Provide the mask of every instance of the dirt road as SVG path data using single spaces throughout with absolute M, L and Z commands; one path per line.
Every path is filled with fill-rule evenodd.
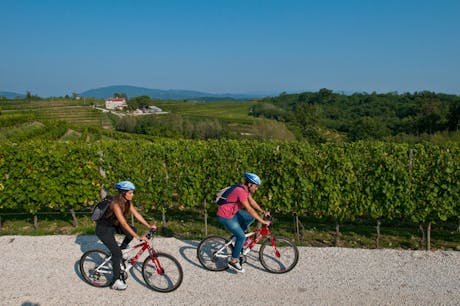
M 197 241 L 183 241 L 172 238 L 159 238 L 155 240 L 156 248 L 176 256 L 184 268 L 184 281 L 178 289 L 171 293 L 159 293 L 146 288 L 139 267 L 131 270 L 127 290 L 122 292 L 109 289 L 92 287 L 82 280 L 78 268 L 79 259 L 83 251 L 101 246 L 95 236 L 86 235 L 74 236 L 59 235 L 55 236 L 0 236 L 0 305 L 195 305 L 224 305 L 234 303 L 241 305 L 446 305 L 460 305 L 460 252 L 437 252 L 386 250 L 371 250 L 336 248 L 322 248 L 300 247 L 300 262 L 290 273 L 277 275 L 266 272 L 258 262 L 256 253 L 251 253 L 245 266 L 246 274 L 237 274 L 230 270 L 222 272 L 212 272 L 202 269 L 196 257 Z

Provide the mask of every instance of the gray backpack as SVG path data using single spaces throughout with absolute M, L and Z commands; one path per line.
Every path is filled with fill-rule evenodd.
M 96 204 L 91 214 L 91 220 L 96 221 L 101 220 L 104 215 L 110 205 L 111 201 L 112 201 L 113 197 L 109 195 L 107 195 L 104 199 Z

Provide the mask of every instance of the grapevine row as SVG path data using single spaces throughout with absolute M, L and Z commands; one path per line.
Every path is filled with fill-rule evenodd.
M 193 209 L 202 209 L 204 203 L 213 210 L 216 190 L 239 181 L 245 171 L 257 173 L 263 181 L 255 197 L 266 207 L 274 211 L 332 218 L 338 222 L 351 221 L 357 218 L 388 219 L 403 219 L 415 222 L 435 222 L 460 218 L 460 145 L 416 145 L 394 144 L 375 142 L 311 145 L 304 143 L 266 142 L 226 140 L 197 141 L 183 140 L 117 140 L 109 139 L 96 142 L 54 142 L 36 141 L 17 143 L 2 143 L 0 150 L 0 210 L 22 211 L 34 214 L 41 211 L 60 210 L 89 210 L 100 197 L 100 191 L 104 186 L 110 194 L 115 192 L 111 187 L 118 180 L 131 180 L 137 185 L 136 201 L 144 210 L 159 209 L 165 211 L 176 205 Z M 101 175 L 102 168 L 106 175 Z

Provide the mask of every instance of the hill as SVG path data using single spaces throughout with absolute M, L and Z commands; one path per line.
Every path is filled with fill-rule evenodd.
M 258 102 L 254 101 L 230 101 L 208 102 L 160 100 L 155 101 L 155 105 L 167 112 L 161 115 L 142 115 L 127 116 L 128 112 L 110 112 L 99 107 L 102 102 L 93 98 L 78 99 L 63 99 L 17 100 L 4 101 L 0 100 L 0 140 L 20 141 L 33 138 L 48 139 L 72 139 L 80 135 L 82 139 L 91 138 L 99 138 L 109 133 L 108 137 L 135 137 L 152 136 L 202 139 L 219 138 L 246 139 L 275 139 L 294 140 L 294 136 L 282 122 L 263 118 L 255 118 L 250 115 L 250 109 Z M 69 129 L 79 133 L 68 133 Z M 128 133 L 114 133 L 115 131 Z
M 93 89 L 85 91 L 79 94 L 82 97 L 91 97 L 101 99 L 112 97 L 116 93 L 120 94 L 125 93 L 130 98 L 141 96 L 148 96 L 153 99 L 164 100 L 197 100 L 201 101 L 238 100 L 257 98 L 261 96 L 242 94 L 218 94 L 188 90 L 164 90 L 141 87 L 124 85 L 113 85 L 115 86 L 110 86 Z
M 14 92 L 4 91 L 0 91 L 0 97 L 4 97 L 8 99 L 21 99 L 25 97 L 25 94 L 22 94 Z

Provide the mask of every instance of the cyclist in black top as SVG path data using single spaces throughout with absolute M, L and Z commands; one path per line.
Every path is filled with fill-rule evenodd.
M 148 241 L 145 236 L 140 236 L 136 233 L 136 229 L 128 224 L 126 220 L 126 217 L 130 211 L 136 219 L 148 228 L 156 229 L 156 225 L 150 225 L 136 209 L 132 202 L 135 187 L 133 183 L 129 181 L 121 181 L 114 185 L 118 191 L 118 195 L 113 198 L 109 207 L 102 218 L 96 222 L 96 236 L 105 244 L 112 254 L 113 278 L 114 281 L 111 287 L 112 289 L 121 290 L 126 289 L 127 285 L 124 281 L 120 279 L 120 268 L 122 256 L 122 249 L 126 248 L 133 238 L 144 241 Z M 115 234 L 123 234 L 126 236 L 119 247 L 115 238 Z

